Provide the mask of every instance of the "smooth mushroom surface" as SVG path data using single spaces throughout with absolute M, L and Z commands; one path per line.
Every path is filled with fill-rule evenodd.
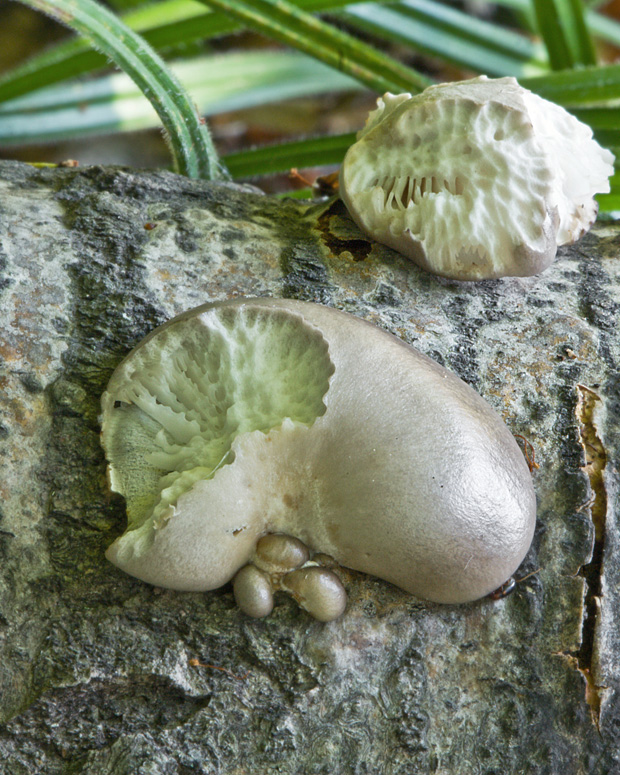
M 212 590 L 232 580 L 238 605 L 253 617 L 271 612 L 274 591 L 285 591 L 320 620 L 330 620 L 345 610 L 346 594 L 336 571 L 340 565 L 380 577 L 413 594 L 436 602 L 453 603 L 475 600 L 498 588 L 516 570 L 530 546 L 535 524 L 535 497 L 530 472 L 521 450 L 500 417 L 471 387 L 396 337 L 351 315 L 312 303 L 278 299 L 239 299 L 192 309 L 155 330 L 118 365 L 102 398 L 102 437 L 111 488 L 127 499 L 128 528 L 107 551 L 107 557 L 124 571 L 154 585 L 180 590 Z
M 340 194 L 356 224 L 373 239 L 395 249 L 429 271 L 450 278 L 469 280 L 538 274 L 553 261 L 558 246 L 577 241 L 590 227 L 598 214 L 594 194 L 610 191 L 608 178 L 613 172 L 614 155 L 594 141 L 591 129 L 562 108 L 521 87 L 512 76 L 493 80 L 483 76 L 466 81 L 434 85 L 417 96 L 385 94 L 346 154 L 340 173 Z

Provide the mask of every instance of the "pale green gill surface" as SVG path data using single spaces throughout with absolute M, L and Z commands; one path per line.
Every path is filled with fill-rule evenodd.
M 127 498 L 128 530 L 136 529 L 152 517 L 156 527 L 172 515 L 175 502 L 199 480 L 212 478 L 220 467 L 234 462 L 233 441 L 238 435 L 259 431 L 265 433 L 280 426 L 286 418 L 308 427 L 327 410 L 323 402 L 334 368 L 324 336 L 299 315 L 283 310 L 241 305 L 227 308 L 212 307 L 199 316 L 179 321 L 156 332 L 119 367 L 108 388 L 108 406 L 112 407 L 104 419 L 104 444 L 109 462 L 112 488 Z

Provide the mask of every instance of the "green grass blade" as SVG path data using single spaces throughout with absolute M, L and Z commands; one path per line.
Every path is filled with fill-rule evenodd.
M 190 177 L 213 179 L 223 175 L 207 128 L 187 94 L 159 56 L 135 33 L 126 26 L 112 13 L 92 0 L 21 0 L 28 6 L 49 14 L 85 37 L 130 77 L 149 100 L 162 122 L 173 159 L 174 169 Z
M 610 192 L 606 194 L 599 194 L 595 197 L 599 205 L 599 212 L 620 212 L 620 147 L 610 148 L 616 154 L 616 167 L 615 172 L 610 179 Z
M 251 28 L 314 57 L 334 68 L 353 77 L 370 88 L 381 93 L 387 91 L 399 92 L 408 91 L 417 92 L 429 85 L 430 80 L 414 70 L 403 65 L 365 43 L 300 9 L 285 0 L 204 0 L 207 4 L 224 12 Z
M 592 35 L 606 42 L 611 43 L 616 46 L 620 47 L 620 23 L 612 18 L 591 11 L 586 13 L 586 20 L 590 31 Z
M 533 6 L 535 11 L 539 31 L 545 43 L 552 68 L 556 70 L 564 69 L 580 65 L 592 65 L 596 63 L 594 47 L 584 16 L 584 8 L 581 0 L 533 0 Z
M 19 145 L 46 142 L 73 137 L 150 128 L 157 125 L 158 119 L 151 106 L 131 80 L 123 74 L 114 74 L 82 82 L 58 85 L 8 101 L 0 106 L 0 145 Z M 358 82 L 304 55 L 288 51 L 263 50 L 203 57 L 170 65 L 176 75 L 205 115 L 256 106 L 285 99 L 341 90 L 355 90 L 361 88 Z
M 620 99 L 620 65 L 607 65 L 559 71 L 521 80 L 521 84 L 545 98 L 564 106 L 593 106 L 607 101 Z
M 584 123 L 588 124 L 593 130 L 617 130 L 620 134 L 620 106 L 609 105 L 611 106 L 584 108 L 572 108 L 571 113 Z
M 523 61 L 527 61 L 540 54 L 540 47 L 536 45 L 526 36 L 480 18 L 451 7 L 435 0 L 404 0 L 393 8 L 402 10 L 405 15 L 434 24 L 437 29 L 449 31 L 463 39 L 480 44 L 489 49 L 498 51 Z
M 546 63 L 540 56 L 540 50 L 527 38 L 494 24 L 483 22 L 464 13 L 428 0 L 406 0 L 398 5 L 382 6 L 372 3 L 366 3 L 350 6 L 339 14 L 354 26 L 384 39 L 407 45 L 419 52 L 439 57 L 454 64 L 490 75 L 509 75 L 520 76 L 548 70 Z
M 575 65 L 582 66 L 597 65 L 597 58 L 594 44 L 586 17 L 586 11 L 582 0 L 556 0 L 562 10 L 562 16 L 566 20 L 565 25 Z
M 311 200 L 315 195 L 311 188 L 307 187 L 308 188 L 302 188 L 276 194 L 275 197 L 282 199 L 306 199 Z
M 585 12 L 585 18 L 587 27 L 591 35 L 620 47 L 620 23 L 611 17 L 595 12 L 595 8 L 605 4 L 604 2 L 591 2 Z M 531 0 L 496 0 L 497 5 L 513 10 L 519 14 L 526 14 L 532 11 Z
M 150 29 L 193 19 L 204 14 L 204 6 L 197 0 L 161 0 L 159 2 L 142 5 L 121 15 L 124 23 L 136 32 L 143 33 Z
M 230 154 L 225 157 L 226 164 L 233 178 L 242 178 L 263 176 L 289 170 L 294 167 L 302 169 L 309 167 L 340 164 L 348 148 L 355 140 L 355 133 L 349 133 L 306 139 L 260 147 Z
M 537 26 L 536 17 L 531 0 L 496 0 L 495 5 L 508 9 L 514 12 L 514 18 L 516 26 L 525 30 L 532 34 L 537 34 Z
M 30 59 L 7 72 L 0 75 L 0 102 L 9 99 L 13 98 L 37 89 L 105 66 L 109 59 L 99 52 L 91 48 L 88 42 L 83 39 L 73 39 L 57 45 Z
M 616 213 L 620 212 L 620 186 L 608 194 L 600 194 L 595 197 L 599 204 L 599 213 L 612 212 Z

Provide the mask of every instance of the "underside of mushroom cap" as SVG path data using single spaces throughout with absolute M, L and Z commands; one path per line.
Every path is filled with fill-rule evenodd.
M 611 173 L 613 156 L 593 141 L 591 131 L 563 110 L 520 87 L 513 77 L 491 80 L 483 76 L 469 81 L 432 86 L 419 95 L 384 95 L 346 156 L 340 173 L 340 193 L 354 220 L 369 236 L 401 252 L 432 273 L 458 279 L 473 280 L 506 276 L 525 276 L 538 273 L 552 262 L 558 245 L 576 238 L 589 226 L 596 210 L 592 197 L 595 192 L 608 190 L 607 176 Z
M 227 581 L 250 551 L 263 526 L 253 530 L 245 514 L 257 507 L 245 492 L 236 505 L 229 495 L 241 486 L 235 479 L 223 488 L 227 505 L 217 505 L 218 487 L 208 493 L 212 508 L 208 520 L 196 502 L 204 485 L 236 460 L 245 448 L 272 442 L 274 432 L 286 435 L 312 424 L 326 409 L 322 400 L 334 369 L 322 334 L 285 309 L 272 310 L 253 305 L 211 307 L 195 317 L 177 319 L 152 334 L 117 369 L 103 398 L 102 441 L 108 456 L 110 486 L 127 499 L 128 532 L 109 549 L 108 557 L 133 574 L 162 585 L 190 589 L 214 588 Z M 196 519 L 198 524 L 184 524 L 182 531 L 183 550 L 166 548 L 181 520 L 173 518 L 184 508 L 186 521 Z M 192 577 L 186 572 L 195 553 L 204 571 Z M 200 547 L 187 538 L 194 530 L 203 537 Z M 204 545 L 212 540 L 212 556 L 204 557 Z M 158 531 L 166 536 L 152 549 Z M 171 529 L 161 531 L 170 521 Z

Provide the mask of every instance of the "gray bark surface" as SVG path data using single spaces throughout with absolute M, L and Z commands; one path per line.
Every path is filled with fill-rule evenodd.
M 469 775 L 620 773 L 620 540 L 618 525 L 620 227 L 602 223 L 538 277 L 466 284 L 432 277 L 386 248 L 366 242 L 338 203 L 311 208 L 228 185 L 190 181 L 165 172 L 145 173 L 113 168 L 38 170 L 16 162 L 0 165 L 0 689 L 0 772 L 12 775 L 133 775 L 418 774 Z M 519 570 L 517 590 L 509 597 L 458 606 L 429 605 L 377 579 L 344 570 L 350 604 L 342 619 L 321 625 L 283 596 L 269 618 L 253 621 L 236 610 L 230 586 L 202 595 L 156 589 L 125 575 L 105 560 L 103 551 L 124 528 L 124 501 L 108 492 L 98 426 L 99 398 L 117 362 L 152 328 L 191 306 L 240 295 L 292 297 L 333 305 L 384 327 L 458 374 L 499 410 L 513 433 L 525 435 L 535 448 L 538 524 L 533 547 Z

